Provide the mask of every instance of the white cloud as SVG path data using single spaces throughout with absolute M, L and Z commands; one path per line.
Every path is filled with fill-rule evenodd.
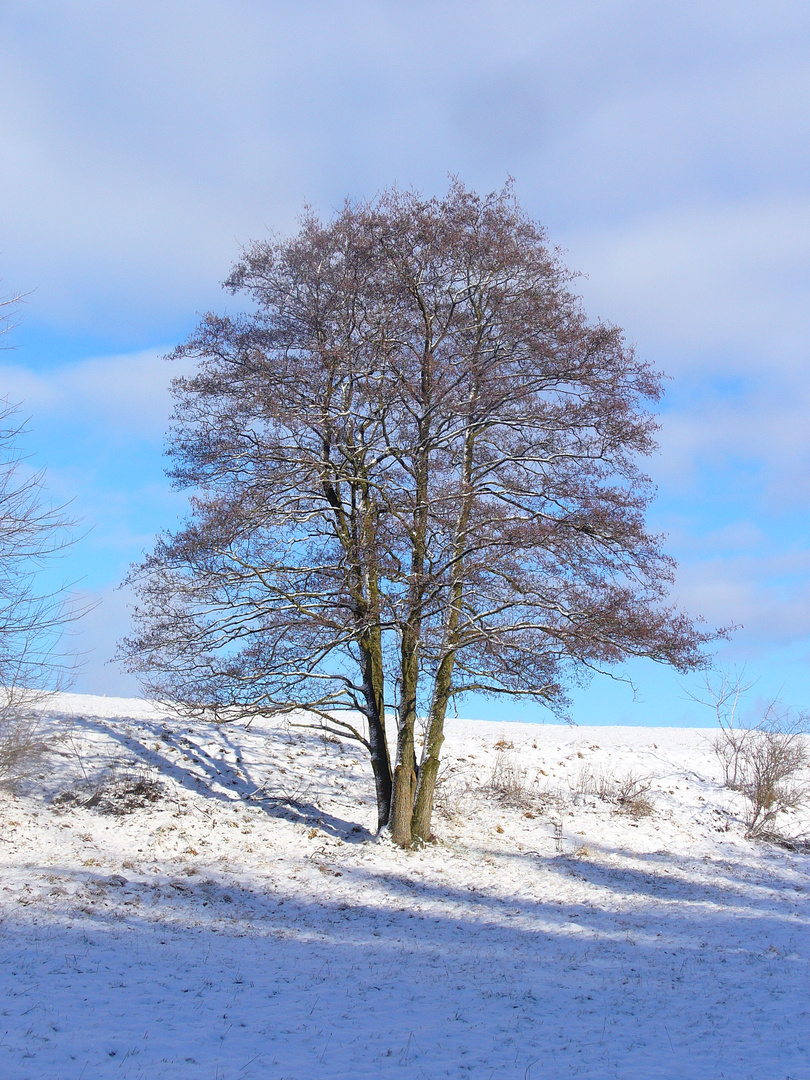
M 810 197 L 783 198 L 770 196 L 745 201 L 730 201 L 710 207 L 663 211 L 653 216 L 578 238 L 571 246 L 579 266 L 593 271 L 584 288 L 591 309 L 624 325 L 646 354 L 663 355 L 672 373 L 761 373 L 765 367 L 790 373 L 807 364 L 808 282 L 810 270 Z
M 104 429 L 106 438 L 114 441 L 161 440 L 165 432 L 171 410 L 170 379 L 185 370 L 164 360 L 166 349 L 152 349 L 130 354 L 91 358 L 43 371 L 34 371 L 21 365 L 8 364 L 0 365 L 0 384 L 3 396 L 22 404 L 22 413 L 33 412 L 38 425 L 44 418 L 84 430 L 94 427 Z
M 739 626 L 732 639 L 736 649 L 744 651 L 749 646 L 784 645 L 810 638 L 810 585 L 807 580 L 810 569 L 810 550 L 789 557 L 782 553 L 760 557 L 744 556 L 720 557 L 681 567 L 678 576 L 677 597 L 686 610 L 703 616 L 711 626 L 735 624 Z
M 750 511 L 768 514 L 807 512 L 810 500 L 810 367 L 785 373 L 777 371 L 742 381 L 730 391 L 706 381 L 691 384 L 687 392 L 679 392 L 676 406 L 662 415 L 659 436 L 661 452 L 652 462 L 653 475 L 663 490 L 672 495 L 714 491 L 718 500 L 736 500 L 741 507 L 747 504 Z
M 102 590 L 79 593 L 76 599 L 91 610 L 73 627 L 74 632 L 69 644 L 82 659 L 82 665 L 78 673 L 74 690 L 78 692 L 127 696 L 140 696 L 140 688 L 136 678 L 126 673 L 114 660 L 119 643 L 131 630 L 129 607 L 134 599 L 127 589 L 107 588 Z
M 240 242 L 290 224 L 305 199 L 327 211 L 348 193 L 363 197 L 394 181 L 442 188 L 448 171 L 461 171 L 472 185 L 488 186 L 517 171 L 521 192 L 542 218 L 600 229 L 605 220 L 630 220 L 701 204 L 708 194 L 740 200 L 753 177 L 778 185 L 802 180 L 808 122 L 802 48 L 810 18 L 798 5 L 773 3 L 764 21 L 738 5 L 684 3 L 672 8 L 628 2 L 479 3 L 309 3 L 123 5 L 50 1 L 33 7 L 18 1 L 4 5 L 4 60 L 0 68 L 5 154 L 0 166 L 5 272 L 24 288 L 39 287 L 38 305 L 63 325 L 136 327 L 142 321 L 211 302 Z M 664 220 L 651 245 L 631 241 L 627 257 L 649 256 L 674 239 Z M 578 266 L 598 272 L 598 261 L 576 258 Z
M 451 171 L 478 188 L 494 187 L 514 172 L 521 199 L 569 250 L 568 263 L 591 276 L 581 283 L 589 313 L 624 325 L 644 356 L 678 376 L 663 417 L 662 456 L 653 464 L 665 515 L 689 505 L 682 538 L 684 595 L 712 619 L 745 621 L 750 642 L 807 633 L 807 567 L 787 568 L 778 561 L 800 547 L 810 496 L 810 381 L 807 351 L 810 210 L 807 177 L 810 8 L 785 0 L 768 4 L 570 0 L 465 3 L 461 0 L 359 0 L 347 5 L 318 0 L 112 5 L 94 0 L 12 0 L 4 5 L 0 97 L 4 117 L 0 220 L 5 291 L 33 289 L 24 324 L 51 340 L 88 333 L 126 348 L 182 335 L 196 309 L 225 306 L 218 284 L 244 240 L 291 228 L 307 199 L 326 214 L 348 194 L 363 198 L 396 181 L 441 191 Z M 35 370 L 2 353 L 0 392 L 23 401 L 58 496 L 76 493 L 80 515 L 96 527 L 76 558 L 109 578 L 167 521 L 170 496 L 161 478 L 160 448 L 169 415 L 171 369 L 153 349 L 48 366 L 45 354 Z M 805 521 L 792 532 L 782 526 L 791 513 Z

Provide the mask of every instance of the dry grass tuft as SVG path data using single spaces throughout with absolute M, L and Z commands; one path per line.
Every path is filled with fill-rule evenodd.
M 501 805 L 526 810 L 530 810 L 535 806 L 536 798 L 527 781 L 527 770 L 519 767 L 507 754 L 499 754 L 494 767 L 492 775 L 486 786 L 486 791 L 495 796 Z
M 573 794 L 593 797 L 614 807 L 617 813 L 626 814 L 636 818 L 650 816 L 654 811 L 654 806 L 649 796 L 652 780 L 630 771 L 618 777 L 608 772 L 592 773 L 588 768 L 583 768 L 573 788 Z

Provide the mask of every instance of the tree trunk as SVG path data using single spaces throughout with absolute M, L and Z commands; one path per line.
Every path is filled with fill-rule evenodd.
M 455 649 L 445 655 L 437 673 L 433 699 L 418 775 L 418 782 L 411 824 L 411 836 L 426 841 L 432 840 L 431 822 L 436 783 L 440 764 L 440 753 L 444 740 L 444 727 L 455 655 Z
M 378 718 L 367 717 L 369 728 L 369 739 L 371 759 L 375 783 L 378 818 L 377 827 L 378 831 L 388 824 L 391 814 L 392 792 L 393 784 L 385 731 L 382 722 Z
M 402 847 L 409 847 L 412 842 L 412 835 L 411 826 L 417 779 L 415 764 L 415 756 L 411 754 L 412 761 L 410 765 L 398 764 L 394 771 L 393 794 L 390 817 L 390 830 L 392 841 Z
M 412 836 L 426 841 L 432 839 L 431 824 L 436 783 L 440 764 L 440 753 L 444 740 L 444 725 L 451 688 L 453 671 L 459 639 L 458 635 L 464 586 L 464 554 L 468 525 L 474 497 L 471 485 L 475 430 L 471 422 L 478 399 L 477 389 L 471 393 L 469 405 L 469 422 L 465 435 L 462 476 L 465 492 L 459 511 L 454 540 L 452 581 L 446 612 L 443 654 L 435 678 L 428 727 L 423 748 L 411 825 Z
M 378 817 L 378 831 L 388 824 L 391 811 L 392 789 L 392 773 L 385 726 L 384 682 L 381 635 L 378 624 L 370 627 L 364 634 L 360 643 L 361 667 L 363 678 L 363 689 L 366 705 L 365 714 L 369 730 L 369 747 L 375 783 Z M 376 601 L 376 579 L 373 580 L 372 597 Z

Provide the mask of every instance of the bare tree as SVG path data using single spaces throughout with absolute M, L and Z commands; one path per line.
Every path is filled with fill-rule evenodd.
M 0 780 L 13 780 L 34 763 L 44 746 L 38 734 L 37 712 L 47 695 L 69 686 L 76 660 L 60 646 L 65 625 L 82 614 L 65 587 L 42 588 L 42 572 L 45 566 L 71 543 L 71 525 L 62 508 L 50 506 L 44 493 L 44 474 L 32 469 L 22 453 L 26 426 L 20 422 L 18 408 L 6 400 L 0 400 Z M 10 326 L 15 305 L 14 298 L 3 303 L 4 331 Z
M 762 722 L 744 745 L 741 755 L 741 775 L 739 787 L 747 799 L 745 821 L 748 836 L 766 838 L 778 835 L 778 818 L 782 813 L 799 807 L 806 802 L 808 793 L 807 770 L 810 759 L 807 743 L 808 717 L 805 713 L 794 716 L 774 703 L 769 708 Z
M 713 739 L 712 746 L 722 766 L 725 786 L 739 791 L 742 781 L 742 766 L 746 745 L 750 740 L 755 729 L 742 723 L 740 712 L 744 697 L 754 684 L 755 680 L 745 680 L 745 669 L 727 667 L 723 669 L 707 669 L 704 673 L 704 691 L 700 693 L 687 692 L 691 700 L 713 709 L 721 731 Z M 776 703 L 772 703 L 765 712 L 766 719 Z
M 687 671 L 700 663 L 707 635 L 665 601 L 674 566 L 643 524 L 651 487 L 635 461 L 653 450 L 655 425 L 645 406 L 661 395 L 661 377 L 635 356 L 616 327 L 587 321 L 569 287 L 571 279 L 539 227 L 518 207 L 509 188 L 482 199 L 455 182 L 443 200 L 390 190 L 370 204 L 348 205 L 327 225 L 308 212 L 295 238 L 250 246 L 225 284 L 253 299 L 253 311 L 231 319 L 209 314 L 175 356 L 198 360 L 197 374 L 175 380 L 175 425 L 170 445 L 176 485 L 192 490 L 191 517 L 179 532 L 166 535 L 130 577 L 139 594 L 134 633 L 122 653 L 150 692 L 222 718 L 306 708 L 314 722 L 366 745 L 375 775 L 379 821 L 401 845 L 428 838 L 447 709 L 454 697 L 472 692 L 530 698 L 562 710 L 567 680 L 643 655 Z M 396 717 L 395 747 L 386 738 L 386 709 Z
M 744 670 L 728 669 L 705 673 L 705 695 L 689 694 L 693 699 L 714 709 L 721 730 L 712 745 L 723 769 L 725 786 L 742 793 L 746 800 L 745 821 L 748 836 L 765 838 L 775 835 L 779 814 L 805 804 L 808 794 L 807 768 L 810 763 L 807 735 L 810 725 L 810 715 L 804 712 L 797 713 L 784 706 L 779 698 L 770 699 L 746 725 L 741 720 L 741 704 L 756 680 L 744 681 Z

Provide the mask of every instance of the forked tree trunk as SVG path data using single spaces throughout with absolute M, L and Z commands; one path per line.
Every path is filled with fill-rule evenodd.
M 417 780 L 413 725 L 406 730 L 400 729 L 400 736 L 398 740 L 397 764 L 394 770 L 392 799 L 389 825 L 392 840 L 400 846 L 407 847 L 412 843 L 411 825 Z
M 388 824 L 391 812 L 392 790 L 392 773 L 385 724 L 384 680 L 381 633 L 378 625 L 369 628 L 361 638 L 360 649 L 363 690 L 366 705 L 365 714 L 369 732 L 368 743 L 374 777 L 378 816 L 378 831 Z M 372 579 L 371 593 L 373 602 L 379 604 L 376 588 L 376 579 Z
M 396 764 L 394 771 L 390 829 L 392 840 L 400 846 L 409 846 L 411 842 L 411 821 L 416 784 L 415 730 L 418 675 L 418 629 L 413 625 L 406 625 L 403 631 L 400 662 L 401 680 L 401 693 L 398 721 Z
M 378 819 L 377 825 L 378 831 L 390 823 L 393 783 L 385 731 L 381 721 L 375 718 L 367 717 L 369 728 L 369 737 L 370 753 L 375 785 Z
M 437 674 L 433 700 L 418 775 L 418 781 L 411 824 L 411 839 L 432 840 L 431 824 L 436 785 L 440 764 L 440 753 L 444 740 L 444 725 L 449 697 L 452 672 L 455 656 L 455 649 L 444 657 Z
M 432 839 L 431 823 L 436 784 L 440 765 L 440 753 L 444 740 L 444 726 L 451 689 L 453 672 L 459 639 L 459 628 L 464 587 L 465 552 L 467 533 L 474 497 L 471 482 L 476 435 L 472 421 L 478 401 L 478 387 L 471 392 L 469 403 L 469 421 L 465 436 L 461 478 L 465 493 L 459 509 L 453 546 L 453 577 L 447 604 L 443 654 L 435 677 L 430 714 L 423 748 L 411 825 L 411 836 L 425 841 Z

